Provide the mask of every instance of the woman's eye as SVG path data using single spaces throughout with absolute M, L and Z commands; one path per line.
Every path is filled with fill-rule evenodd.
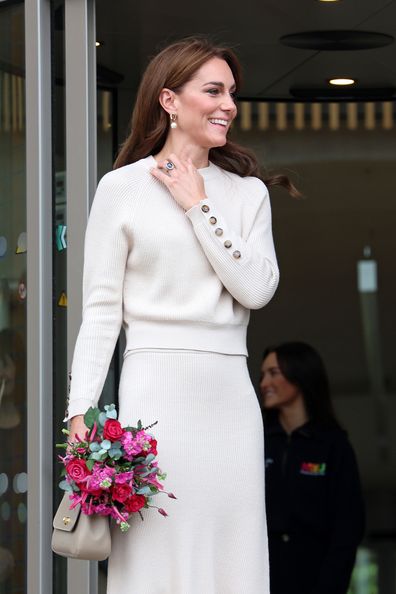
M 219 92 L 219 90 L 215 88 L 211 89 L 209 89 L 208 92 L 213 95 L 217 95 Z

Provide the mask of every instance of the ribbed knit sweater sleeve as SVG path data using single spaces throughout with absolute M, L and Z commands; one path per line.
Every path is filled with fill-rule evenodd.
M 72 376 L 69 399 L 68 418 L 85 413 L 90 406 L 95 406 L 99 399 L 122 323 L 122 312 L 123 284 L 131 234 L 128 229 L 129 217 L 127 215 L 125 198 L 128 194 L 122 182 L 115 183 L 112 176 L 107 175 L 99 183 L 89 216 L 85 239 L 83 285 L 83 318 L 75 347 L 71 371 Z
M 261 198 L 249 231 L 244 238 L 228 225 L 225 218 L 210 198 L 203 200 L 185 213 L 192 223 L 196 235 L 210 263 L 226 289 L 240 304 L 249 309 L 258 309 L 267 304 L 275 293 L 279 280 L 279 274 L 274 247 L 271 226 L 271 210 L 268 192 L 264 184 L 256 178 L 250 178 L 254 192 L 261 192 Z

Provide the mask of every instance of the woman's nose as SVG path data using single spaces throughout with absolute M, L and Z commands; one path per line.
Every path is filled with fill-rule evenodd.
M 224 96 L 223 99 L 222 103 L 220 107 L 225 111 L 232 111 L 236 110 L 236 108 L 234 100 L 231 95 L 226 95 L 228 96 Z
M 265 376 L 262 376 L 260 383 L 260 388 L 263 389 L 267 387 L 268 387 L 269 382 L 268 377 L 264 375 Z

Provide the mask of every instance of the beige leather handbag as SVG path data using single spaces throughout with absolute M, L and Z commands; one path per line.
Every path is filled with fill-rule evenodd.
M 53 520 L 52 550 L 61 556 L 79 559 L 100 561 L 105 559 L 110 555 L 111 549 L 111 541 L 109 520 L 108 517 L 93 515 L 89 516 L 81 513 L 80 504 L 70 511 L 70 504 L 69 495 L 66 491 Z

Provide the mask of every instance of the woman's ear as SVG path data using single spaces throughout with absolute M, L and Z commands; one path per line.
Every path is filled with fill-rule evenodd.
M 175 92 L 167 88 L 163 88 L 160 93 L 159 101 L 164 110 L 169 114 L 176 112 L 176 106 L 175 104 L 176 96 Z

